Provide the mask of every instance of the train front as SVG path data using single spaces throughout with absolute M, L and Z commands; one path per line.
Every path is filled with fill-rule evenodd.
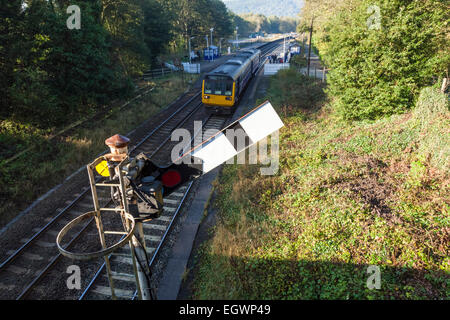
M 231 77 L 224 75 L 206 75 L 202 87 L 202 102 L 211 108 L 208 109 L 212 109 L 218 111 L 231 111 L 235 103 L 235 83 Z

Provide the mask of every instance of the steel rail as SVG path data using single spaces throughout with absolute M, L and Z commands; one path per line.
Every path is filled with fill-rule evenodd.
M 154 157 L 159 150 L 161 150 L 164 145 L 171 139 L 171 135 L 168 136 L 168 137 L 164 139 L 164 140 L 149 156 L 150 158 Z M 190 117 L 186 117 L 186 118 L 182 120 L 178 123 L 177 128 L 182 126 L 189 118 Z M 194 112 L 198 110 L 203 104 L 202 105 L 201 101 L 196 110 L 194 110 Z M 209 116 L 207 120 L 208 122 L 209 118 Z
M 12 262 L 27 248 L 46 231 L 65 213 L 78 203 L 89 191 L 89 188 L 88 188 L 80 194 L 70 203 L 65 207 L 42 228 L 37 232 L 25 243 L 5 260 L 0 265 L 0 272 Z M 201 94 L 201 91 L 193 96 L 161 123 L 130 150 L 130 154 L 138 148 L 159 130 L 163 126 Z M 42 278 L 58 260 L 62 256 L 59 252 L 39 274 L 21 293 L 16 299 L 23 299 Z M 172 219 L 150 263 L 150 267 L 156 258 L 165 239 L 170 230 L 173 223 L 192 185 L 192 182 L 186 191 L 186 192 L 177 209 L 176 213 Z M 75 242 L 92 223 L 93 219 L 91 219 L 74 237 L 66 247 L 68 248 L 75 243 Z M 197 111 L 202 104 L 200 103 L 194 108 L 195 109 L 187 114 L 181 121 L 177 123 L 176 127 L 184 124 L 191 115 Z M 273 48 L 278 46 L 278 44 L 267 44 L 260 47 L 268 47 L 264 49 L 264 54 L 273 50 Z M 163 147 L 170 137 L 170 136 L 162 143 L 158 146 L 157 151 L 153 152 L 152 156 Z M 86 290 L 86 292 L 101 272 L 103 266 L 96 274 Z M 106 151 L 98 155 L 100 156 L 106 153 Z M 79 297 L 82 299 L 85 293 L 84 293 Z
M 4 270 L 8 266 L 26 249 L 30 247 L 40 236 L 44 235 L 47 230 L 57 222 L 59 218 L 72 208 L 83 198 L 87 195 L 90 190 L 88 187 L 59 213 L 41 229 L 37 232 L 25 243 L 5 260 L 0 266 L 0 272 Z M 62 255 L 59 252 L 39 273 L 16 298 L 16 300 L 20 300 L 24 298 L 29 294 L 31 290 L 49 271 L 54 264 L 60 259 Z M 190 105 L 193 100 L 199 96 L 199 92 L 184 103 L 155 129 L 149 134 L 144 137 L 137 145 L 133 146 L 132 151 L 136 150 L 142 143 L 146 141 L 164 125 L 183 109 Z M 92 218 L 77 234 L 70 242 L 67 247 L 68 248 L 84 233 L 94 220 Z M 189 112 L 184 118 L 188 118 L 199 109 L 200 104 L 195 107 L 193 111 Z M 99 156 L 106 153 L 107 151 L 100 154 Z
M 1 263 L 0 268 L 0 272 L 12 262 L 20 253 L 39 237 L 44 232 L 56 222 L 58 218 L 62 216 L 65 212 L 73 207 L 89 190 L 85 190 L 74 200 L 68 205 L 57 215 L 50 221 L 41 229 L 36 233 L 34 234 L 32 238 L 31 238 L 12 254 L 3 262 Z
M 29 284 L 19 295 L 15 300 L 21 300 L 27 296 L 30 292 L 33 287 L 48 273 L 51 268 L 63 255 L 59 252 L 50 262 Z M 181 107 L 167 119 L 155 129 L 150 134 L 145 137 L 136 145 L 132 149 L 130 153 L 137 149 L 139 147 L 146 141 L 164 125 L 183 109 L 193 101 L 198 95 L 198 93 L 191 98 Z M 175 129 L 179 127 L 187 121 L 194 113 L 198 111 L 202 104 L 201 102 L 196 105 L 192 111 L 191 111 L 178 122 L 175 125 Z M 67 246 L 66 248 L 71 248 L 69 247 L 76 242 L 79 238 L 87 229 L 92 223 L 94 220 L 92 217 L 86 224 L 79 233 L 77 233 Z M 170 138 L 170 134 L 169 137 L 152 153 L 151 158 Z M 106 204 L 108 205 L 112 202 L 110 201 Z M 88 188 L 85 192 L 89 191 Z
M 91 287 L 95 282 L 102 272 L 105 267 L 105 263 L 104 262 L 91 280 L 88 285 L 80 296 L 78 300 L 82 300 L 88 292 Z M 152 262 L 156 256 L 154 255 L 158 252 L 161 247 L 163 242 L 164 242 L 169 229 L 172 227 L 173 217 L 170 223 L 167 228 L 165 233 L 158 246 L 153 257 Z M 188 186 L 183 197 L 180 201 L 180 203 L 176 210 L 174 216 L 176 216 L 182 205 L 193 183 L 192 181 Z M 193 113 L 195 113 L 202 104 L 203 103 L 199 103 L 199 105 L 189 114 L 185 118 L 181 120 L 177 123 L 176 127 L 182 126 L 189 118 Z M 152 153 L 149 157 L 152 158 L 167 142 L 171 136 L 169 135 Z M 212 117 L 209 115 L 205 123 Z M 149 266 L 153 265 L 150 262 Z M 192 142 L 195 137 L 190 141 Z M 136 290 L 135 294 L 138 292 Z
M 80 195 L 64 208 L 54 217 L 41 229 L 37 232 L 25 243 L 13 253 L 4 261 L 0 265 L 0 272 L 2 271 L 28 247 L 36 240 L 50 227 L 64 214 L 79 202 L 79 200 L 89 193 L 90 189 L 88 187 L 86 190 L 82 191 Z M 165 120 L 156 128 L 149 134 L 141 140 L 141 142 L 136 145 L 131 149 L 130 153 L 136 149 L 172 118 L 191 103 L 194 99 L 200 95 L 199 92 L 192 97 L 173 113 L 170 117 Z M 109 151 L 105 151 L 97 156 L 98 157 L 108 152 Z
M 184 109 L 185 106 L 189 104 L 196 98 L 201 94 L 201 92 L 196 94 L 191 98 L 180 108 L 167 119 L 153 130 L 137 144 L 131 149 L 129 153 L 131 154 L 133 151 L 139 147 L 150 137 L 166 123 L 170 120 L 183 109 Z
M 47 265 L 28 285 L 19 295 L 15 300 L 21 300 L 25 298 L 30 292 L 32 288 L 36 286 L 39 282 L 47 273 L 51 268 L 63 255 L 59 252 Z M 91 218 L 85 225 L 70 241 L 66 246 L 65 249 L 69 249 L 81 236 L 95 220 L 95 218 Z M 111 200 L 105 205 L 107 206 L 113 202 Z
M 178 216 L 180 210 L 194 182 L 195 181 L 191 181 L 188 186 L 185 193 L 178 206 L 168 226 L 165 231 L 165 232 L 154 253 L 150 262 L 149 263 L 149 267 L 150 269 L 153 265 L 153 264 L 160 252 L 160 250 L 165 242 L 166 239 L 171 230 L 174 223 L 174 222 Z M 137 295 L 137 290 L 136 290 L 133 296 L 132 300 L 136 300 L 135 299 Z

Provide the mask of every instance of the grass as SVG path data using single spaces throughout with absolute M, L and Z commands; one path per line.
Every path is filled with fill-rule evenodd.
M 5 224 L 38 197 L 56 185 L 73 172 L 90 161 L 97 155 L 105 150 L 104 140 L 110 136 L 117 133 L 125 134 L 130 131 L 174 100 L 186 90 L 186 83 L 176 76 L 171 75 L 148 84 L 155 86 L 154 90 L 143 98 L 132 102 L 129 106 L 118 112 L 109 113 L 106 119 L 90 122 L 63 135 L 52 140 L 48 139 L 51 132 L 24 125 L 6 120 L 2 121 L 0 135 L 0 143 L 7 147 L 2 150 L 10 150 L 0 155 L 4 159 L 27 147 L 31 147 L 31 150 L 12 162 L 5 164 L 0 158 L 0 226 Z M 59 128 L 55 128 L 51 131 L 56 132 Z
M 202 245 L 194 281 L 193 299 L 450 299 L 450 261 L 448 245 L 450 240 L 449 191 L 449 114 L 447 104 L 437 112 L 429 112 L 430 99 L 422 97 L 413 112 L 369 122 L 343 122 L 333 113 L 333 99 L 324 94 L 322 85 L 289 70 L 281 72 L 272 79 L 267 96 L 282 116 L 285 126 L 280 132 L 280 170 L 276 176 L 261 176 L 257 165 L 228 165 L 224 167 L 217 188 L 218 196 L 219 222 L 212 232 L 211 239 Z M 381 288 L 372 290 L 367 287 L 368 269 L 372 265 L 380 266 Z

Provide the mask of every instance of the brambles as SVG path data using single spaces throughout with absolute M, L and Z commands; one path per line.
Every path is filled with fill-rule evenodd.
M 256 174 L 258 168 L 253 166 L 225 166 L 217 186 L 220 223 L 215 227 L 212 239 L 204 245 L 195 281 L 194 299 L 449 299 L 450 269 L 447 244 L 449 240 L 449 173 L 448 130 L 449 112 L 436 107 L 440 92 L 433 91 L 432 97 L 420 99 L 418 110 L 401 115 L 395 115 L 374 121 L 344 122 L 337 116 L 331 96 L 329 103 L 324 105 L 324 98 L 308 99 L 308 106 L 298 97 L 307 95 L 314 85 L 312 79 L 296 78 L 295 71 L 282 71 L 273 78 L 268 92 L 273 104 L 282 110 L 289 105 L 295 106 L 283 119 L 285 126 L 280 132 L 280 171 L 277 176 L 263 177 Z M 381 289 L 370 289 L 367 285 L 369 266 L 379 266 Z M 428 108 L 442 110 L 426 120 L 426 125 L 422 126 L 416 114 L 422 114 Z M 297 84 L 293 87 L 288 86 L 291 81 Z
M 413 108 L 421 89 L 433 83 L 448 73 L 449 57 L 445 48 L 448 50 L 448 38 L 446 34 L 448 19 L 446 6 L 439 0 L 418 1 L 414 0 L 404 1 L 378 1 L 366 0 L 350 1 L 342 0 L 337 2 L 315 1 L 307 1 L 303 15 L 306 22 L 314 18 L 314 33 L 313 40 L 327 66 L 331 69 L 328 76 L 329 92 L 336 100 L 335 107 L 342 118 L 347 120 L 378 119 L 387 115 L 403 113 Z M 377 28 L 371 28 L 367 23 L 373 24 L 375 19 Z

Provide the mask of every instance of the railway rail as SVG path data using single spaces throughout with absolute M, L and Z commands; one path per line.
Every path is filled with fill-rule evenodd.
M 194 182 L 191 182 L 186 185 L 181 187 L 174 193 L 164 199 L 165 206 L 163 215 L 159 218 L 144 224 L 144 236 L 146 243 L 147 253 L 151 258 L 149 262 L 150 271 L 152 270 L 165 241 L 170 233 L 185 200 Z M 111 255 L 110 259 L 113 272 L 114 288 L 117 298 L 122 299 L 136 299 L 137 293 L 135 290 L 134 277 L 132 267 L 132 262 L 129 256 L 129 247 L 125 246 Z M 96 300 L 112 298 L 108 280 L 105 269 L 104 262 L 81 295 L 79 299 Z M 209 115 L 203 124 L 200 132 L 194 133 L 191 143 L 195 140 L 196 136 L 201 135 L 206 139 L 216 132 L 221 130 L 229 118 Z M 159 148 L 163 146 L 170 152 L 172 143 L 167 139 Z M 158 147 L 151 156 L 159 151 Z
M 3 290 L 0 291 L 0 298 L 9 298 L 24 299 L 61 259 L 62 255 L 57 250 L 54 239 L 61 228 L 71 220 L 83 213 L 92 209 L 93 203 L 89 187 L 85 187 L 79 195 L 53 218 L 42 228 L 37 230 L 35 234 L 18 249 L 10 253 L 9 257 L 0 265 L 0 279 Z M 144 152 L 154 149 L 153 156 L 163 146 L 157 142 L 168 139 L 166 138 L 173 130 L 184 124 L 189 119 L 201 119 L 202 110 L 201 109 L 200 94 L 195 94 L 173 112 L 160 124 L 131 149 L 131 153 Z M 90 220 L 72 239 L 67 245 L 69 249 L 86 233 L 96 234 L 93 230 L 93 220 Z M 106 191 L 101 193 L 100 200 L 103 206 L 107 206 L 109 202 L 109 195 Z M 36 274 L 33 270 L 39 270 Z
M 102 261 L 81 262 L 64 259 L 57 249 L 55 241 L 56 236 L 63 226 L 81 214 L 92 210 L 93 204 L 90 188 L 86 186 L 63 208 L 52 218 L 48 218 L 44 227 L 33 229 L 34 234 L 29 238 L 23 240 L 23 244 L 16 250 L 10 250 L 7 257 L 0 265 L 0 299 L 53 299 L 57 298 L 74 299 L 111 299 L 111 294 Z M 191 92 L 180 98 L 176 103 L 165 109 L 157 116 L 160 121 L 156 127 L 129 150 L 132 155 L 143 152 L 158 163 L 167 163 L 170 158 L 170 152 L 174 144 L 170 139 L 172 130 L 183 127 L 198 136 L 199 132 L 194 133 L 194 121 L 203 121 L 201 133 L 221 130 L 229 119 L 224 117 L 208 115 L 203 111 L 200 93 Z M 188 194 L 192 187 L 192 183 L 181 187 L 164 200 L 165 206 L 162 216 L 144 225 L 147 254 L 151 256 L 150 267 L 154 265 Z M 130 270 L 132 261 L 129 255 L 129 248 L 125 247 L 113 253 L 111 258 L 114 280 L 117 284 L 116 297 L 123 299 L 132 299 L 136 297 L 134 286 L 134 277 Z M 92 219 L 75 230 L 75 234 L 65 244 L 67 249 L 82 251 L 96 249 L 98 235 Z M 75 263 L 82 271 L 81 295 L 79 295 L 80 290 L 72 290 L 61 287 L 61 281 L 54 281 L 68 278 L 67 269 Z M 279 46 L 280 41 L 261 46 L 263 57 L 267 56 L 274 48 Z M 98 193 L 102 206 L 112 205 L 107 190 Z M 112 225 L 121 221 L 110 220 Z M 113 236 L 109 241 L 118 241 Z

